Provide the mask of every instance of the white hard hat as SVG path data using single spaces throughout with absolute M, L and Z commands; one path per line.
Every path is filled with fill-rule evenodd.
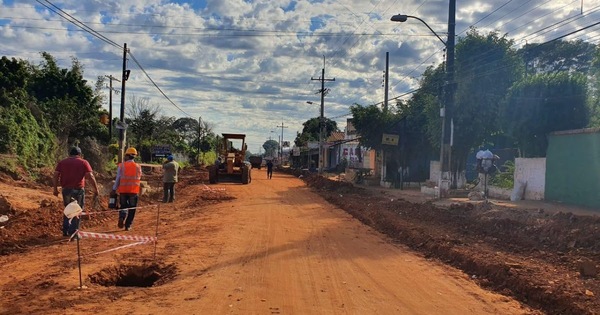
M 64 210 L 64 214 L 67 218 L 71 219 L 78 216 L 82 213 L 82 208 L 78 205 L 77 201 L 73 201 L 67 205 Z

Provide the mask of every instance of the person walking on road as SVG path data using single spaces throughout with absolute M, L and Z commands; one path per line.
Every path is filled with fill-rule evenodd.
M 166 162 L 162 165 L 163 171 L 163 202 L 173 202 L 175 199 L 175 192 L 174 188 L 175 184 L 178 180 L 178 174 L 179 166 L 178 162 L 174 161 L 173 156 L 168 154 Z
M 267 178 L 270 179 L 272 178 L 273 170 L 273 164 L 272 160 L 267 160 L 266 167 L 267 165 Z
M 66 206 L 74 200 L 77 201 L 78 205 L 83 209 L 85 200 L 85 189 L 86 179 L 92 184 L 94 197 L 99 195 L 98 185 L 89 162 L 81 157 L 81 149 L 78 147 L 72 147 L 69 152 L 69 157 L 62 160 L 56 166 L 53 178 L 53 193 L 56 197 L 59 194 L 58 185 L 60 183 L 63 201 L 63 205 Z M 79 217 L 70 218 L 63 214 L 63 224 L 62 228 L 63 236 L 71 236 L 79 227 Z
M 134 147 L 129 147 L 125 153 L 124 162 L 118 165 L 115 182 L 112 189 L 114 194 L 116 191 L 119 195 L 120 208 L 118 222 L 118 227 L 121 228 L 125 227 L 125 230 L 130 231 L 135 215 L 140 192 L 141 178 L 142 173 L 141 166 L 134 161 L 134 160 L 138 153 Z

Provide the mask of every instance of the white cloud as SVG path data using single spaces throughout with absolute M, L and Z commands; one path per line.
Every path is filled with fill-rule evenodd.
M 395 97 L 414 88 L 426 67 L 443 60 L 443 46 L 420 21 L 412 19 L 404 23 L 390 22 L 391 15 L 402 13 L 420 17 L 444 39 L 446 35 L 448 14 L 448 0 L 338 0 L 307 1 L 275 0 L 244 1 L 239 0 L 176 1 L 146 0 L 65 0 L 56 4 L 62 9 L 119 45 L 125 43 L 150 76 L 173 101 L 194 119 L 200 116 L 213 123 L 217 132 L 248 133 L 251 150 L 256 151 L 282 121 L 291 127 L 284 130 L 284 138 L 291 140 L 307 119 L 318 116 L 318 105 L 308 105 L 305 101 L 321 102 L 317 92 L 320 88 L 319 79 L 325 55 L 326 78 L 335 78 L 336 82 L 326 82 L 326 88 L 332 89 L 326 98 L 325 116 L 339 117 L 338 121 L 342 129 L 349 107 L 354 103 L 371 104 L 383 101 L 382 83 L 386 52 L 390 52 L 390 97 Z M 98 75 L 110 74 L 120 78 L 122 51 L 88 34 L 35 2 L 3 1 L 0 5 L 0 55 L 4 55 L 39 62 L 39 51 L 46 51 L 56 57 L 62 67 L 70 67 L 71 56 L 78 58 L 84 65 L 87 79 L 92 83 Z M 516 1 L 498 0 L 482 1 L 466 0 L 457 2 L 456 33 L 462 35 L 474 22 L 483 32 L 497 29 L 518 43 L 547 40 L 597 21 L 600 0 L 586 0 L 582 16 L 579 1 Z M 131 79 L 127 82 L 127 94 L 151 98 L 152 102 L 160 104 L 165 114 L 180 117 L 185 115 L 162 97 L 130 58 Z M 562 20 L 566 22 L 549 29 L 547 33 L 533 33 Z M 598 36 L 598 29 L 589 29 L 582 39 Z

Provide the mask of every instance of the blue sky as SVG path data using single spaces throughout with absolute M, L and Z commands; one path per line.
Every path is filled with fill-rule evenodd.
M 320 84 L 318 80 L 325 62 L 326 78 L 335 78 L 335 82 L 326 82 L 330 92 L 325 99 L 325 116 L 335 120 L 343 130 L 352 103 L 367 105 L 383 102 L 384 93 L 382 83 L 386 52 L 390 52 L 389 97 L 393 98 L 414 89 L 426 67 L 439 64 L 443 58 L 443 46 L 424 25 L 416 20 L 399 23 L 389 21 L 392 15 L 402 13 L 422 17 L 440 36 L 445 37 L 448 14 L 448 0 L 331 0 L 309 1 L 274 0 L 203 0 L 199 1 L 121 0 L 91 1 L 87 0 L 37 1 L 0 0 L 0 55 L 39 62 L 41 50 L 51 53 L 62 67 L 70 67 L 71 57 L 76 57 L 84 67 L 86 78 L 93 83 L 98 76 L 111 75 L 120 78 L 122 50 L 86 33 L 39 3 L 53 4 L 118 45 L 125 43 L 149 76 L 174 103 L 170 103 L 154 86 L 137 65 L 130 60 L 131 77 L 127 84 L 127 94 L 146 99 L 160 107 L 163 114 L 169 116 L 202 118 L 212 124 L 215 132 L 247 133 L 250 151 L 256 152 L 269 137 L 275 138 L 282 133 L 276 126 L 284 124 L 284 140 L 292 140 L 305 121 L 319 115 L 319 106 L 305 103 L 311 101 L 318 105 Z M 471 25 L 483 32 L 497 30 L 515 41 L 515 48 L 527 42 L 542 42 L 596 22 L 600 16 L 600 0 L 585 0 L 581 14 L 581 0 L 543 0 L 521 1 L 499 0 L 477 1 L 463 0 L 457 2 L 456 31 L 462 37 Z M 568 39 L 598 40 L 598 27 Z

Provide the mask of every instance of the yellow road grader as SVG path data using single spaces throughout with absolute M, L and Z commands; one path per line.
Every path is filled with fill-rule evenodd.
M 251 166 L 249 162 L 245 161 L 245 157 L 247 148 L 245 141 L 246 134 L 222 133 L 223 138 L 217 151 L 218 153 L 218 159 L 215 165 L 209 166 L 209 182 L 212 184 L 216 183 L 222 180 L 240 182 L 243 184 L 249 184 L 251 181 Z

